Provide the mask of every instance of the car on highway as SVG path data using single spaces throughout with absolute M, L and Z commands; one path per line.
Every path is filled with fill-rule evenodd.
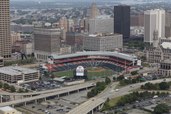
M 115 89 L 115 92 L 118 92 L 119 90 L 120 89 Z

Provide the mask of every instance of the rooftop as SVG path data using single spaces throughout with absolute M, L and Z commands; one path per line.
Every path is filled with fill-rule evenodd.
M 15 109 L 9 106 L 4 106 L 6 107 L 0 107 L 0 111 L 6 112 L 7 111 L 14 111 Z
M 73 57 L 84 56 L 112 56 L 120 58 L 127 60 L 133 61 L 133 60 L 137 59 L 137 57 L 133 55 L 123 54 L 125 53 L 120 53 L 115 51 L 115 52 L 100 51 L 86 51 L 84 52 L 78 52 L 73 54 L 61 55 L 52 55 L 54 59 L 61 59 Z
M 89 37 L 98 37 L 111 36 L 121 35 L 122 34 L 114 33 L 99 33 L 95 34 L 90 34 Z
M 164 42 L 160 45 L 165 49 L 171 49 L 171 42 Z
M 22 75 L 24 72 L 24 74 L 28 74 L 37 72 L 37 70 L 25 68 L 18 66 L 11 66 L 7 67 L 1 67 L 0 69 L 0 73 L 3 73 L 9 75 Z

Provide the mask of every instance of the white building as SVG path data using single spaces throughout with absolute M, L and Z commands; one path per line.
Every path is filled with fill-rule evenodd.
M 148 10 L 144 12 L 144 26 L 145 30 L 144 37 L 144 42 L 151 43 L 153 43 L 153 37 L 154 31 L 158 31 L 158 37 L 161 38 L 165 37 L 165 10 L 160 9 L 156 9 L 154 10 Z
M 6 107 L 0 107 L 0 114 L 22 114 L 22 113 L 13 108 L 9 106 L 4 106 Z
M 94 35 L 90 35 L 84 38 L 83 41 L 83 46 L 84 50 L 91 51 L 113 51 L 117 48 L 123 48 L 123 36 L 120 34 L 98 34 Z
M 113 18 L 110 18 L 112 17 L 105 15 L 101 15 L 103 16 L 99 16 L 95 18 L 91 19 L 89 19 L 88 24 L 88 30 L 89 34 L 102 33 L 113 33 L 114 29 L 114 23 Z

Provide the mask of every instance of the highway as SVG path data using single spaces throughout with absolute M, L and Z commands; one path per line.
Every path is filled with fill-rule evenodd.
M 91 85 L 95 82 L 92 81 L 90 82 L 86 82 L 82 84 L 75 85 L 66 87 L 63 87 L 61 88 L 48 90 L 35 92 L 21 93 L 13 93 L 1 92 L 0 95 L 4 95 L 15 96 L 28 96 L 35 95 L 46 94 L 55 92 L 59 91 L 68 90 L 73 88 L 77 88 L 78 86 L 81 87 L 86 87 Z
M 159 83 L 163 81 L 163 79 L 158 79 L 160 80 L 147 81 L 147 82 L 132 84 L 130 88 L 130 85 L 120 88 L 119 91 L 115 92 L 117 91 L 114 91 L 115 86 L 116 88 L 117 83 L 113 83 L 112 86 L 113 87 L 109 87 L 103 92 L 97 96 L 93 98 L 90 99 L 77 107 L 73 109 L 69 112 L 66 114 L 86 114 L 90 112 L 97 107 L 106 101 L 107 98 L 114 98 L 125 95 L 131 93 L 131 91 L 135 90 L 141 87 L 141 85 L 145 85 L 144 84 L 149 82 L 154 83 Z M 168 82 L 171 81 L 171 78 L 165 80 Z
M 57 89 L 55 92 L 53 89 L 53 92 L 49 92 L 50 91 L 52 90 L 49 90 L 48 93 L 46 92 L 42 94 L 35 96 L 27 98 L 20 99 L 7 102 L 1 103 L 0 102 L 0 107 L 12 105 L 23 103 L 24 103 L 40 99 L 44 99 L 45 97 L 45 99 L 52 96 L 57 96 L 63 94 L 70 94 L 68 93 L 76 91 L 87 88 L 95 86 L 91 83 L 89 82 L 88 82 L 84 84 L 75 85 L 75 86 L 66 87 L 61 89 Z

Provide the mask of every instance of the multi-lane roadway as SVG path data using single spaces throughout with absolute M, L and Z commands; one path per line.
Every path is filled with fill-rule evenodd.
M 144 83 L 140 83 L 132 84 L 131 86 L 129 85 L 121 88 L 117 91 L 114 90 L 117 84 L 118 83 L 113 83 L 112 86 L 109 87 L 103 92 L 99 95 L 87 101 L 75 108 L 66 114 L 86 114 L 92 112 L 93 112 L 93 110 L 105 102 L 107 98 L 114 98 L 128 94 L 132 92 L 132 91 L 137 89 L 141 87 L 141 85 L 143 85 L 148 82 L 143 82 Z M 158 79 L 160 80 L 147 81 L 153 83 L 159 83 L 163 81 L 163 79 Z M 171 78 L 165 80 L 168 81 L 166 82 L 171 81 Z

